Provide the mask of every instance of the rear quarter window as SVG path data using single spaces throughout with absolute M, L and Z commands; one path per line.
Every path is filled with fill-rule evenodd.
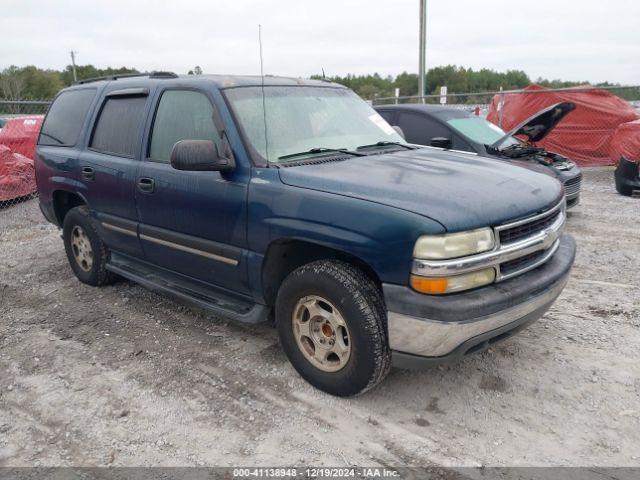
M 72 147 L 77 143 L 82 127 L 92 102 L 96 94 L 96 89 L 81 89 L 62 92 L 55 100 L 51 106 L 42 127 L 38 143 L 39 145 Z
M 147 96 L 117 96 L 115 97 L 108 97 L 96 122 L 90 145 L 91 149 L 106 153 L 127 157 L 134 157 L 141 123 L 144 115 Z

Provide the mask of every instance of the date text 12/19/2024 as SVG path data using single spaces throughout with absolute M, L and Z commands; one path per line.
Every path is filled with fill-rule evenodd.
M 369 467 L 362 467 L 358 468 L 352 467 L 345 468 L 311 467 L 295 468 L 233 468 L 233 478 L 321 478 L 357 478 L 361 479 L 384 478 L 399 478 L 400 474 L 397 470 L 387 468 Z

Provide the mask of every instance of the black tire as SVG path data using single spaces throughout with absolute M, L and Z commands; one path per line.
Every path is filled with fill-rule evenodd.
M 321 260 L 303 266 L 292 272 L 284 281 L 279 290 L 276 302 L 276 323 L 282 347 L 291 363 L 300 375 L 313 386 L 327 393 L 342 397 L 360 394 L 372 388 L 383 380 L 391 368 L 391 354 L 388 343 L 386 323 L 386 310 L 381 292 L 374 282 L 359 269 L 345 262 L 332 260 Z M 326 372 L 315 366 L 305 356 L 298 345 L 294 332 L 293 321 L 294 310 L 299 300 L 311 295 L 323 297 L 336 307 L 348 326 L 351 349 L 348 360 L 340 370 L 333 372 Z
M 66 215 L 63 224 L 63 239 L 66 252 L 69 263 L 75 275 L 83 283 L 94 286 L 103 286 L 114 282 L 118 277 L 114 274 L 106 270 L 106 264 L 109 258 L 109 252 L 106 246 L 99 236 L 93 221 L 90 216 L 88 207 L 84 206 L 73 207 Z M 76 258 L 72 244 L 72 235 L 76 227 L 80 227 L 84 232 L 88 238 L 92 251 L 92 264 L 88 270 L 84 269 Z

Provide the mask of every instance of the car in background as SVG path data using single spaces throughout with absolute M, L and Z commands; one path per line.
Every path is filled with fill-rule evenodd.
M 637 196 L 640 192 L 640 119 L 634 121 L 625 123 L 618 126 L 611 142 L 612 155 L 616 160 L 616 169 L 614 175 L 616 190 L 621 194 L 627 196 Z
M 436 105 L 412 104 L 375 106 L 375 110 L 389 123 L 400 128 L 406 140 L 411 143 L 476 154 L 485 157 L 491 157 L 512 162 L 543 165 L 542 169 L 537 169 L 558 178 L 564 185 L 568 209 L 579 203 L 582 174 L 580 169 L 574 162 L 563 156 L 534 145 L 542 139 L 576 106 L 569 102 L 562 102 L 549 107 L 526 120 L 509 132 L 505 132 L 498 126 L 461 108 Z
M 621 195 L 630 196 L 637 196 L 640 191 L 640 160 L 629 160 L 625 158 L 621 158 L 617 163 L 614 175 L 616 189 Z

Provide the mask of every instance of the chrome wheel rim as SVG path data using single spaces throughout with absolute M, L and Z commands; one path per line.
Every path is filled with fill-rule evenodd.
M 93 263 L 93 252 L 89 238 L 83 228 L 77 225 L 73 227 L 71 234 L 71 247 L 74 258 L 77 264 L 83 271 L 88 272 L 91 270 Z
M 308 361 L 317 368 L 326 372 L 336 372 L 343 368 L 349 360 L 351 352 L 351 341 L 348 326 L 338 309 L 328 301 L 320 296 L 312 295 L 301 298 L 293 308 L 292 322 L 293 332 L 299 349 Z

